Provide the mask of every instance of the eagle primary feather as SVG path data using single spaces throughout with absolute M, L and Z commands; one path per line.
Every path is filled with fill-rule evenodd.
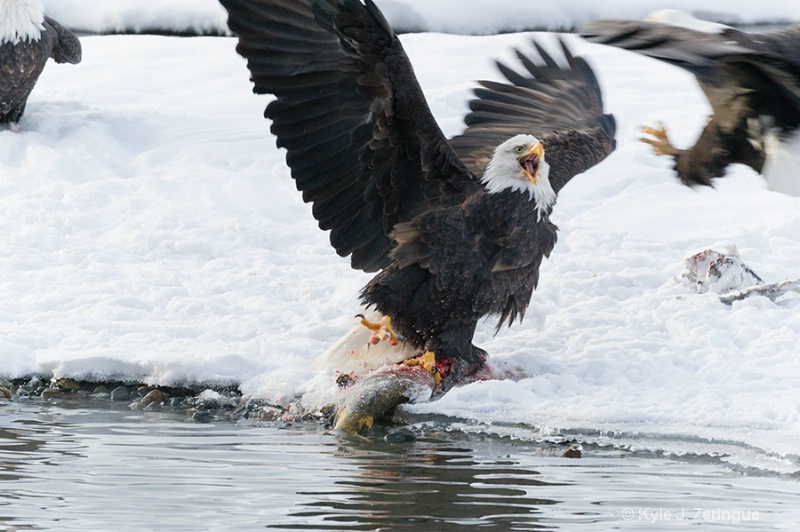
M 340 255 L 350 257 L 353 268 L 378 273 L 361 292 L 364 303 L 391 317 L 393 328 L 416 348 L 432 351 L 451 366 L 444 387 L 482 366 L 485 354 L 471 343 L 478 319 L 490 314 L 510 323 L 523 315 L 538 280 L 540 262 L 553 251 L 557 228 L 548 220 L 557 192 L 574 176 L 605 158 L 614 148 L 614 119 L 603 113 L 599 88 L 589 66 L 563 48 L 567 65 L 562 68 L 540 47 L 541 63 L 519 54 L 526 76 L 502 65 L 501 71 L 510 83 L 485 82 L 478 90 L 463 134 L 448 141 L 432 116 L 401 43 L 372 0 L 220 0 L 229 13 L 228 24 L 239 40 L 237 50 L 246 60 L 256 92 L 276 95 L 265 111 L 280 147 L 286 148 L 291 175 L 322 229 L 330 231 L 331 244 Z M 511 169 L 509 175 L 485 170 L 492 155 L 506 159 L 494 165 Z

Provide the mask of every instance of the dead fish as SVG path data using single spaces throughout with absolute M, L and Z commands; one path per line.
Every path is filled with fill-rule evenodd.
M 372 427 L 375 421 L 387 417 L 399 404 L 429 400 L 437 385 L 435 375 L 421 365 L 396 364 L 379 368 L 356 380 L 354 384 L 342 390 L 342 396 L 337 402 L 337 414 L 334 428 L 356 435 Z

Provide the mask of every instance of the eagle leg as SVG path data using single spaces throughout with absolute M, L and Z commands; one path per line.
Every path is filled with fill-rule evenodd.
M 480 380 L 485 377 L 480 376 L 487 367 L 488 352 L 471 344 L 471 349 L 468 356 L 459 356 L 437 361 L 442 376 L 441 393 L 445 393 L 454 386 L 475 380 Z
M 641 129 L 644 134 L 650 136 L 642 136 L 639 140 L 647 144 L 651 145 L 656 155 L 670 155 L 674 156 L 679 154 L 680 150 L 679 150 L 673 146 L 668 137 L 665 127 L 661 122 L 657 127 L 642 126 Z
M 370 343 L 376 344 L 382 340 L 388 340 L 391 345 L 396 345 L 401 342 L 405 342 L 405 338 L 402 336 L 395 333 L 391 325 L 391 317 L 384 314 L 378 322 L 372 322 L 366 319 L 361 313 L 355 316 L 360 318 L 360 323 L 364 326 L 373 331 L 373 333 L 370 339 Z
M 442 394 L 457 385 L 463 383 L 465 379 L 475 375 L 486 366 L 487 352 L 477 347 L 471 345 L 471 351 L 469 356 L 450 357 L 446 356 L 437 356 L 434 352 L 429 350 L 418 356 L 405 360 L 403 364 L 409 366 L 420 366 L 433 376 L 436 384 L 436 392 Z

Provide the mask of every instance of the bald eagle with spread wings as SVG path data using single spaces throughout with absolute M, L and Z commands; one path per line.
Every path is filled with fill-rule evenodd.
M 614 150 L 614 117 L 603 113 L 599 86 L 589 65 L 563 47 L 565 66 L 561 67 L 540 47 L 541 62 L 517 52 L 526 74 L 498 65 L 509 83 L 481 82 L 462 134 L 448 141 L 433 117 L 400 41 L 372 0 L 220 0 L 229 13 L 228 25 L 238 38 L 237 50 L 247 61 L 255 93 L 275 95 L 265 112 L 298 188 L 339 255 L 350 257 L 352 268 L 377 273 L 360 294 L 364 303 L 390 319 L 393 331 L 421 353 L 433 354 L 444 391 L 485 365 L 485 352 L 471 343 L 477 322 L 486 315 L 499 316 L 499 326 L 522 318 L 538 280 L 540 264 L 556 244 L 556 226 L 549 220 L 558 192 L 571 178 L 601 161 Z
M 642 128 L 647 135 L 643 140 L 652 145 L 657 154 L 673 156 L 678 177 L 687 185 L 711 185 L 713 179 L 724 175 L 729 165 L 735 163 L 747 165 L 763 175 L 769 189 L 800 196 L 800 136 L 797 129 L 800 124 L 800 24 L 764 34 L 748 33 L 723 25 L 701 20 L 679 11 L 661 9 L 641 21 L 617 20 L 597 20 L 579 29 L 580 35 L 591 42 L 610 45 L 637 52 L 685 69 L 693 74 L 711 106 L 712 115 L 694 146 L 687 149 L 678 149 L 672 145 L 663 126 Z
M 44 13 L 41 0 L 0 0 L 0 122 L 15 131 L 19 129 L 18 123 L 24 113 L 27 101 L 49 58 L 53 58 L 58 63 L 69 63 L 76 64 L 81 61 L 82 49 L 79 39 L 70 31 Z

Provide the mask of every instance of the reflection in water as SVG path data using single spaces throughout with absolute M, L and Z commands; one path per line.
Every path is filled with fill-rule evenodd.
M 192 424 L 183 415 L 80 407 L 71 409 L 38 403 L 0 403 L 0 529 L 85 530 L 324 530 L 546 530 L 605 529 L 631 525 L 652 529 L 664 528 L 663 515 L 691 517 L 696 508 L 729 512 L 709 515 L 719 528 L 744 530 L 767 529 L 800 521 L 800 497 L 795 480 L 740 476 L 712 461 L 682 462 L 589 449 L 580 460 L 571 460 L 547 453 L 541 445 L 494 437 L 427 432 L 414 442 L 395 444 L 346 438 L 308 426 L 282 427 L 224 423 Z M 758 511 L 758 522 L 741 519 L 746 511 Z
M 489 461 L 476 459 L 474 450 L 460 442 L 431 439 L 404 445 L 390 445 L 380 440 L 358 444 L 348 441 L 348 446 L 339 448 L 337 455 L 343 459 L 342 467 L 352 478 L 337 480 L 332 489 L 320 492 L 304 492 L 300 494 L 316 498 L 305 511 L 291 513 L 293 517 L 321 519 L 364 529 L 399 527 L 404 525 L 425 526 L 448 523 L 452 526 L 493 526 L 508 530 L 536 523 L 540 506 L 558 504 L 555 500 L 543 498 L 550 483 L 543 481 L 540 474 L 533 470 L 519 468 L 515 461 L 507 459 Z
M 518 468 L 514 460 L 477 460 L 473 449 L 461 443 L 442 440 L 424 440 L 402 446 L 390 445 L 379 441 L 340 448 L 338 453 L 351 477 L 336 481 L 337 491 L 303 494 L 321 499 L 309 504 L 310 510 L 291 514 L 297 517 L 329 517 L 339 523 L 383 528 L 404 523 L 427 526 L 445 523 L 474 527 L 493 525 L 510 530 L 515 523 L 535 523 L 540 506 L 556 504 L 556 501 L 542 497 L 548 485 L 537 471 Z M 334 495 L 333 501 L 325 499 Z

